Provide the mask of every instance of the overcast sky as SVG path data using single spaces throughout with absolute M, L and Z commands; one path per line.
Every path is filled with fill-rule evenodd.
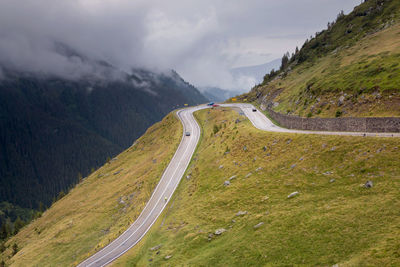
M 128 69 L 132 66 L 149 68 L 161 70 L 173 68 L 189 82 L 197 86 L 218 86 L 223 88 L 242 89 L 254 85 L 244 79 L 240 84 L 231 77 L 229 69 L 233 67 L 253 65 L 265 63 L 282 56 L 284 52 L 293 50 L 312 34 L 325 28 L 328 21 L 333 21 L 341 9 L 349 13 L 361 0 L 191 0 L 26 0 L 22 1 L 10 0 L 0 0 L 0 62 L 4 65 L 12 66 L 16 68 L 56 74 L 91 71 L 89 66 L 78 66 L 81 62 L 71 61 L 54 52 L 54 41 L 64 43 L 90 57 L 104 59 L 123 69 Z

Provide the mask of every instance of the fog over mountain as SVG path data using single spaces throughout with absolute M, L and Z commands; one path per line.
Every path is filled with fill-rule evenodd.
M 348 12 L 359 0 L 321 0 L 317 2 L 309 0 L 289 1 L 260 0 L 238 1 L 228 4 L 224 1 L 206 1 L 116 0 L 111 1 L 85 0 L 55 1 L 51 0 L 28 0 L 24 1 L 2 0 L 0 4 L 0 66 L 30 72 L 55 75 L 70 79 L 75 79 L 88 75 L 103 76 L 104 72 L 100 64 L 93 64 L 75 56 L 66 56 L 59 53 L 58 46 L 62 44 L 91 59 L 105 61 L 119 69 L 128 71 L 133 67 L 145 67 L 159 70 L 174 69 L 190 82 L 197 86 L 218 86 L 222 88 L 248 88 L 247 79 L 240 79 L 244 83 L 234 81 L 229 70 L 234 67 L 262 64 L 280 56 L 287 50 L 292 50 L 337 14 L 343 8 Z M 0 76 L 4 76 L 4 72 L 0 70 Z

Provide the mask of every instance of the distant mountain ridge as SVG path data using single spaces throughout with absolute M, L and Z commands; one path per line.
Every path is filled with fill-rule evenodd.
M 222 102 L 228 99 L 233 96 L 240 94 L 241 94 L 241 92 L 236 90 L 226 90 L 216 87 L 203 87 L 205 88 L 200 88 L 200 89 L 205 97 L 209 100 L 215 102 Z
M 256 85 L 262 82 L 265 74 L 273 69 L 278 70 L 281 62 L 280 58 L 264 64 L 251 66 L 241 67 L 231 69 L 230 72 L 233 78 L 233 80 L 239 83 L 240 79 L 246 79 L 251 80 L 254 84 L 250 86 Z M 242 90 L 228 89 L 230 88 L 224 89 L 217 87 L 210 86 L 204 87 L 198 89 L 210 100 L 216 102 L 222 102 L 234 96 L 242 94 L 250 89 L 248 88 L 242 88 Z
M 264 77 L 266 73 L 268 73 L 273 69 L 278 70 L 280 66 L 281 62 L 281 59 L 276 59 L 274 60 L 264 64 L 257 65 L 251 66 L 239 67 L 231 69 L 231 72 L 234 77 L 243 76 L 247 76 L 254 77 L 256 81 L 257 84 L 262 82 Z

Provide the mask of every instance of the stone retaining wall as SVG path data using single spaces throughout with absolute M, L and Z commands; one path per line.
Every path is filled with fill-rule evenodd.
M 354 117 L 334 118 L 306 118 L 295 116 L 284 115 L 274 111 L 269 107 L 263 107 L 267 110 L 271 118 L 275 120 L 284 127 L 291 129 L 305 130 L 322 131 L 336 131 L 359 132 L 393 132 L 391 133 L 400 132 L 400 117 L 368 117 L 358 118 Z

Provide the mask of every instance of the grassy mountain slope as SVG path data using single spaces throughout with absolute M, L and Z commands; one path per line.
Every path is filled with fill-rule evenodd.
M 249 121 L 235 111 L 217 109 L 201 111 L 196 115 L 203 128 L 203 138 L 187 173 L 191 177 L 182 181 L 169 205 L 157 222 L 141 242 L 124 256 L 115 262 L 114 266 L 289 266 L 297 265 L 316 266 L 329 266 L 338 263 L 342 266 L 396 266 L 400 264 L 399 246 L 400 222 L 399 200 L 400 174 L 400 147 L 397 139 L 268 133 L 256 130 Z M 375 186 L 368 189 L 361 186 L 368 180 L 372 180 Z M 288 200 L 288 195 L 296 190 L 301 193 L 297 196 Z M 219 227 L 227 230 L 220 235 L 213 234 Z M 228 186 L 224 186 L 224 181 L 235 175 Z M 248 211 L 244 216 L 235 216 L 240 211 Z M 159 251 L 149 249 L 161 244 Z M 217 133 L 213 133 L 215 126 L 221 129 Z M 265 223 L 258 228 L 253 227 L 261 222 Z M 243 121 L 235 125 L 237 118 Z
M 339 16 L 336 22 L 323 31 L 316 34 L 314 38 L 307 40 L 301 49 L 290 57 L 288 62 L 284 64 L 279 72 L 266 75 L 263 83 L 256 87 L 248 94 L 242 97 L 251 100 L 264 100 L 275 103 L 274 109 L 285 114 L 294 114 L 302 116 L 335 117 L 337 113 L 346 116 L 400 116 L 400 69 L 399 65 L 400 55 L 400 2 L 395 0 L 368 0 L 357 7 L 347 16 Z
M 35 220 L 23 229 L 6 243 L 7 248 L 0 259 L 13 266 L 66 266 L 75 265 L 115 238 L 123 231 L 137 218 L 151 194 L 163 171 L 174 154 L 182 135 L 182 127 L 179 121 L 174 115 L 170 114 L 160 122 L 149 128 L 145 134 L 135 142 L 135 144 L 97 170 L 81 182 L 64 197 L 52 205 L 40 218 Z M 13 256 L 13 247 L 16 243 L 19 252 Z

